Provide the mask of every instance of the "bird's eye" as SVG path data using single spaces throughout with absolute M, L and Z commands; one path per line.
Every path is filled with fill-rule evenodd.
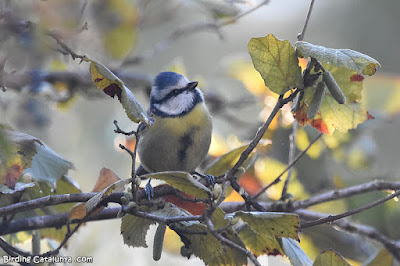
M 179 95 L 180 93 L 180 91 L 176 89 L 172 91 L 172 95 L 175 96 Z

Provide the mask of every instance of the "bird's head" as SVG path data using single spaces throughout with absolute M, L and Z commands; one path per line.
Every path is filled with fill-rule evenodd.
M 197 87 L 198 83 L 197 81 L 190 82 L 186 77 L 174 72 L 162 72 L 155 77 L 151 92 L 150 103 L 150 108 L 156 115 L 168 117 L 181 116 L 186 114 L 192 110 L 198 103 L 203 102 L 203 96 L 201 92 Z

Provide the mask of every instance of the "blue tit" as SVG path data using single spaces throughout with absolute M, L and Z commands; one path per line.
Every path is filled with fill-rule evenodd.
M 154 123 L 149 127 L 140 129 L 138 147 L 138 152 L 143 168 L 149 172 L 174 171 L 183 171 L 191 173 L 200 165 L 205 158 L 208 152 L 211 140 L 212 128 L 212 120 L 209 112 L 205 104 L 202 92 L 197 88 L 198 82 L 195 81 L 191 82 L 183 76 L 174 72 L 162 72 L 155 78 L 151 92 L 150 99 L 150 110 Z

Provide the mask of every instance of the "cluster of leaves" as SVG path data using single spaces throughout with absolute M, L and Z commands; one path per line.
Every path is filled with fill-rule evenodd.
M 331 49 L 301 41 L 295 44 L 296 51 L 288 41 L 280 41 L 271 34 L 265 37 L 252 39 L 249 43 L 249 51 L 255 67 L 260 73 L 269 89 L 277 94 L 283 94 L 289 90 L 296 88 L 300 90 L 302 96 L 299 100 L 299 107 L 294 110 L 296 119 L 302 126 L 309 124 L 323 133 L 331 134 L 336 130 L 346 133 L 350 129 L 354 129 L 360 124 L 371 118 L 363 106 L 361 100 L 361 93 L 363 86 L 364 75 L 373 75 L 380 64 L 374 59 L 358 52 L 347 49 Z M 320 103 L 318 115 L 311 119 L 307 117 L 307 111 L 316 92 L 316 84 L 323 79 L 317 75 L 321 68 L 326 72 L 330 72 L 348 101 L 344 104 L 339 103 L 330 93 L 325 94 Z M 304 70 L 303 77 L 299 65 L 298 57 L 309 58 L 318 62 L 318 72 L 313 64 L 308 64 L 309 68 Z
M 77 184 L 67 176 L 69 170 L 74 168 L 72 164 L 60 156 L 40 140 L 30 135 L 8 129 L 0 129 L 0 206 L 2 207 L 10 205 L 17 202 L 39 198 L 50 195 L 74 193 L 81 192 Z M 23 212 L 16 215 L 12 215 L 9 219 L 3 218 L 5 223 L 20 219 L 46 214 L 53 214 L 67 211 L 72 207 L 71 203 L 60 206 L 49 206 L 36 210 Z M 51 229 L 40 229 L 42 238 L 48 238 L 62 241 L 67 231 L 65 226 L 61 230 Z M 31 235 L 32 231 L 24 234 L 19 233 L 8 236 L 10 240 L 22 241 Z

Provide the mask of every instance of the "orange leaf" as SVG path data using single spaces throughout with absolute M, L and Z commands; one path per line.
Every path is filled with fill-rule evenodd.
M 103 168 L 101 169 L 100 174 L 96 183 L 91 192 L 100 192 L 102 191 L 110 185 L 121 179 L 113 172 L 113 171 L 107 168 Z M 84 203 L 79 203 L 76 205 L 69 211 L 68 216 L 70 220 L 75 219 L 83 219 L 87 214 L 86 210 L 85 205 Z M 103 207 L 99 207 L 94 212 L 93 210 L 92 215 L 100 212 L 105 208 Z
M 201 202 L 195 202 L 187 201 L 174 195 L 169 195 L 164 198 L 164 201 L 172 203 L 177 206 L 186 210 L 192 214 L 193 215 L 199 215 L 203 214 L 206 208 L 205 204 Z M 191 198 L 195 198 L 194 196 L 181 192 L 179 193 L 184 197 Z
M 120 180 L 120 178 L 111 170 L 107 168 L 102 168 L 101 172 L 100 170 L 100 175 L 94 187 L 91 192 L 100 192 L 102 191 L 110 185 Z
M 9 167 L 6 167 L 5 172 L 5 182 L 4 184 L 8 187 L 12 189 L 16 188 L 15 187 L 16 180 L 22 175 L 23 169 L 20 165 L 19 165 L 16 164 Z M 2 181 L 1 183 L 3 183 Z

